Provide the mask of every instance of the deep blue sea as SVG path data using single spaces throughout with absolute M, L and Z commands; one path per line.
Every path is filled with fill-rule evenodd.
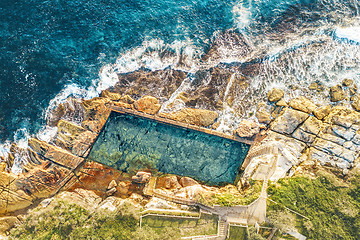
M 321 81 L 329 84 L 345 77 L 350 77 L 359 82 L 360 33 L 359 2 L 351 0 L 304 1 L 256 0 L 241 1 L 229 0 L 175 0 L 90 0 L 0 0 L 0 142 L 17 140 L 25 136 L 34 134 L 44 126 L 46 112 L 68 96 L 89 97 L 95 96 L 103 89 L 113 83 L 111 77 L 114 72 L 131 72 L 141 67 L 156 69 L 175 66 L 176 59 L 162 58 L 161 53 L 164 49 L 188 55 L 187 71 L 195 71 L 200 58 L 210 45 L 216 35 L 228 29 L 235 29 L 244 35 L 254 50 L 249 57 L 223 59 L 223 62 L 245 62 L 257 59 L 266 66 L 266 70 L 253 77 L 255 89 L 262 84 L 274 85 L 295 84 L 302 84 L 308 81 Z

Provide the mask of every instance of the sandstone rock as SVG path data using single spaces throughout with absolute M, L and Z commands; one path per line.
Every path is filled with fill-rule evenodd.
M 350 79 L 345 79 L 342 81 L 342 85 L 346 87 L 348 87 L 352 85 L 353 85 L 354 81 Z
M 330 101 L 335 102 L 340 101 L 345 99 L 345 95 L 346 96 L 344 91 L 341 85 L 337 85 L 330 88 Z
M 101 92 L 101 97 L 110 99 L 112 101 L 119 101 L 121 98 L 122 97 L 121 94 L 108 91 L 109 90 L 105 90 Z
M 147 204 L 146 204 L 145 208 L 150 209 L 177 209 L 176 203 L 175 205 L 174 203 L 158 198 L 154 197 L 153 196 Z
M 32 138 L 28 140 L 28 142 L 29 146 L 36 152 L 48 159 L 62 166 L 63 166 L 67 167 L 71 169 L 75 169 L 80 164 L 84 161 L 84 159 L 76 156 L 60 148 L 54 146 L 42 141 L 40 141 L 34 138 Z
M 107 189 L 111 189 L 117 187 L 117 184 L 115 180 L 112 180 L 109 184 L 107 188 Z
M 360 100 L 359 96 L 357 96 L 353 98 L 351 104 L 351 105 L 356 111 L 360 111 Z
M 112 196 L 110 196 L 103 200 L 98 206 L 96 210 L 101 212 L 104 210 L 112 212 L 116 212 L 120 209 L 118 208 L 123 205 L 123 199 Z
M 68 97 L 65 102 L 59 104 L 55 109 L 51 110 L 47 117 L 47 125 L 51 126 L 55 126 L 57 125 L 59 120 L 63 119 L 74 122 L 80 123 L 84 118 L 84 116 L 85 112 L 82 103 L 81 105 L 81 100 L 72 97 Z
M 314 82 L 315 83 L 312 83 L 309 87 L 310 90 L 316 90 L 318 87 L 318 83 Z
M 159 188 L 174 189 L 178 189 L 182 187 L 179 183 L 177 179 L 177 176 L 167 176 L 165 177 L 161 177 L 157 179 L 157 183 L 156 187 Z
M 355 95 L 357 93 L 357 89 L 358 90 L 356 85 L 352 86 L 354 87 L 349 87 L 349 91 L 350 95 L 351 96 Z
M 145 183 L 149 181 L 151 177 L 151 173 L 147 172 L 144 172 L 140 171 L 134 176 L 132 176 L 132 180 L 137 183 Z
M 268 98 L 269 102 L 276 102 L 280 100 L 284 95 L 284 91 L 281 89 L 277 88 L 273 88 L 272 90 L 268 92 Z
M 299 128 L 291 135 L 295 138 L 308 144 L 312 143 L 315 140 L 316 136 L 316 135 L 303 131 L 301 128 Z
M 7 168 L 7 164 L 4 162 L 0 162 L 0 172 L 5 172 Z
M 348 164 L 345 166 L 341 163 L 343 163 L 342 159 L 339 158 L 333 155 L 330 155 L 326 153 L 315 148 L 311 147 L 309 150 L 309 154 L 308 155 L 309 159 L 312 159 L 317 161 L 324 165 L 328 164 L 332 166 L 339 166 L 346 167 L 346 168 L 350 166 L 350 164 Z
M 121 101 L 128 104 L 132 104 L 136 101 L 128 95 L 124 95 L 126 96 L 121 97 L 120 101 Z
M 81 123 L 84 128 L 94 132 L 99 133 L 103 126 L 106 122 L 110 113 L 110 109 L 106 107 L 106 104 L 109 104 L 111 101 L 107 98 L 95 98 L 88 100 L 84 100 L 82 103 L 85 112 L 84 117 L 84 121 Z
M 66 191 L 61 193 L 57 195 L 55 199 L 65 201 L 70 203 L 75 204 L 84 208 L 91 212 L 93 212 L 99 205 L 102 201 L 102 199 L 92 191 L 79 188 L 77 189 L 76 189 L 72 192 L 68 192 Z
M 160 110 L 161 106 L 159 103 L 158 99 L 154 98 L 156 97 L 148 96 L 146 96 L 138 100 L 134 103 L 134 106 L 137 111 L 139 111 L 150 114 L 155 114 Z
M 342 126 L 336 125 L 332 125 L 331 128 L 332 132 L 341 137 L 347 140 L 351 140 L 354 137 L 356 130 L 355 130 L 351 128 L 348 129 Z
M 279 100 L 277 103 L 276 101 L 276 106 L 283 107 L 287 107 L 288 106 L 287 102 L 283 99 Z
M 199 185 L 199 183 L 193 179 L 188 177 L 183 177 L 180 179 L 180 183 L 182 187 L 186 187 L 195 185 Z
M 4 217 L 0 217 L 0 234 L 8 235 L 7 234 L 7 232 L 17 224 L 20 223 L 17 217 L 11 216 L 8 216 Z
M 58 132 L 56 138 L 55 143 L 62 148 L 66 149 L 78 156 L 84 156 L 86 152 L 94 142 L 97 136 L 97 134 L 93 132 L 87 130 L 82 127 L 70 122 L 64 120 L 60 120 L 58 124 Z
M 315 142 L 313 143 L 313 147 L 328 154 L 337 156 L 338 158 L 341 154 L 343 149 L 342 148 L 340 145 L 330 142 L 320 138 L 317 138 Z
M 255 122 L 251 120 L 242 120 L 237 129 L 235 131 L 238 136 L 246 138 L 250 138 L 254 136 L 259 133 L 259 125 Z
M 45 162 L 41 165 L 24 174 L 18 176 L 18 178 L 13 182 L 17 189 L 19 189 L 23 191 L 30 196 L 35 199 L 42 198 L 46 198 L 54 194 L 61 188 L 66 189 L 66 184 L 72 178 L 76 179 L 73 173 L 67 168 L 58 165 L 49 161 L 43 161 Z
M 271 121 L 270 113 L 264 110 L 259 110 L 257 111 L 256 112 L 255 117 L 258 119 L 259 123 L 269 124 Z
M 292 134 L 295 129 L 308 118 L 308 114 L 295 110 L 288 108 L 286 108 L 282 110 L 280 114 L 274 121 L 271 125 L 271 129 L 277 132 L 288 134 Z
M 342 126 L 346 128 L 350 128 L 352 125 L 360 123 L 360 113 L 350 109 L 346 107 L 338 106 L 337 106 L 333 108 L 328 116 L 324 118 L 324 122 L 331 124 L 334 124 Z
M 342 145 L 346 142 L 346 140 L 331 133 L 323 133 L 325 134 L 321 134 L 320 137 L 326 140 L 333 142 L 337 144 Z
M 128 182 L 120 181 L 117 187 L 116 186 L 117 193 L 118 193 L 122 196 L 126 196 L 128 195 L 131 184 L 132 183 Z
M 302 96 L 292 99 L 289 103 L 289 106 L 297 110 L 303 111 L 303 112 L 307 113 L 311 113 L 316 109 L 316 105 L 313 102 L 306 98 Z
M 118 184 L 116 191 L 115 196 L 120 197 L 128 197 L 131 193 L 132 189 L 131 178 L 132 177 L 127 174 L 112 168 L 96 162 L 89 161 L 84 164 L 81 170 L 78 174 L 79 182 L 74 183 L 69 190 L 69 191 L 73 190 L 77 188 L 83 188 L 89 190 L 95 191 L 97 195 L 102 197 L 106 197 L 106 192 L 110 182 L 114 179 Z M 140 186 L 136 185 L 134 191 L 140 191 L 143 189 L 135 190 Z
M 173 120 L 195 125 L 206 127 L 209 126 L 215 122 L 215 121 L 218 117 L 218 113 L 213 111 L 208 110 L 198 109 L 185 108 L 180 111 L 168 114 L 166 113 L 161 113 L 160 116 L 167 118 L 169 118 Z
M 302 130 L 308 133 L 315 134 L 313 135 L 318 135 L 320 131 L 324 129 L 327 125 L 326 125 L 321 121 L 314 117 L 310 116 L 300 127 Z
M 110 89 L 110 91 L 119 93 L 123 95 L 129 95 L 133 97 L 143 96 L 150 95 L 158 98 L 163 97 L 169 98 L 179 87 L 186 77 L 188 75 L 184 72 L 179 70 L 173 70 L 168 68 L 168 69 L 152 71 L 144 70 L 138 70 L 130 73 L 118 75 L 118 81 L 115 86 Z M 126 102 L 130 104 L 132 102 Z
M 117 191 L 116 187 L 114 187 L 106 191 L 106 195 L 109 196 L 113 196 L 111 195 L 115 194 L 116 190 Z
M 315 110 L 314 109 L 314 113 L 315 117 L 321 120 L 325 118 L 327 116 L 328 116 L 331 110 L 331 106 L 329 105 L 321 107 L 320 107 Z

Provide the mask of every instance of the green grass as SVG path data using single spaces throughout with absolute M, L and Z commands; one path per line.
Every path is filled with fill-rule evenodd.
M 252 180 L 250 181 L 250 185 L 246 190 L 238 191 L 226 192 L 215 194 L 211 196 L 204 196 L 200 199 L 197 199 L 201 202 L 205 204 L 210 206 L 214 205 L 229 206 L 244 205 L 248 205 L 254 201 L 259 197 L 261 190 L 262 185 L 262 181 L 256 181 Z
M 171 217 L 157 216 L 147 216 L 143 217 L 142 222 L 142 226 L 146 226 L 153 229 L 158 235 L 166 231 L 170 230 L 174 232 L 178 230 L 179 238 L 186 236 L 205 235 L 211 235 L 217 233 L 217 225 L 218 217 L 213 215 L 203 214 L 200 219 L 192 218 Z
M 247 240 L 248 238 L 247 229 L 246 227 L 230 226 L 229 232 L 229 236 L 228 240 Z
M 292 178 L 282 179 L 276 184 L 270 185 L 268 189 L 269 198 L 281 204 L 278 205 L 271 203 L 268 206 L 268 217 L 276 226 L 283 230 L 287 228 L 295 228 L 302 234 L 308 237 L 308 239 L 334 239 L 338 240 L 345 239 L 359 239 L 360 233 L 360 176 L 355 176 L 350 179 L 347 184 L 339 185 L 334 180 L 324 176 L 320 176 L 314 179 L 306 177 L 298 176 Z M 283 205 L 304 215 L 311 220 L 300 217 L 284 209 Z
M 76 239 L 94 239 L 145 240 L 179 239 L 180 231 L 175 229 L 166 229 L 166 231 L 156 232 L 151 228 L 147 227 L 140 229 L 139 224 L 138 213 L 129 206 L 124 206 L 118 213 L 108 212 L 95 212 L 91 213 L 83 208 L 77 205 L 64 202 L 58 202 L 51 208 L 40 209 L 41 207 L 33 211 L 27 216 L 22 224 L 13 229 L 10 233 L 9 239 L 49 240 Z

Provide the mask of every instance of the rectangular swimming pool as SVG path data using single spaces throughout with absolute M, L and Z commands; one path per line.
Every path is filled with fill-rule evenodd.
M 239 169 L 245 158 L 250 146 L 244 143 L 194 130 L 165 124 L 152 119 L 115 112 L 113 111 L 90 152 L 87 160 L 96 161 L 106 165 L 131 174 L 135 174 L 139 170 L 149 170 L 191 177 L 208 184 L 215 185 L 234 182 Z

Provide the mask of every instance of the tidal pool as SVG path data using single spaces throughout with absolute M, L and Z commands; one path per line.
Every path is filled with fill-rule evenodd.
M 201 132 L 190 129 L 186 129 L 161 123 L 154 120 L 120 113 L 116 112 L 112 112 L 108 120 L 93 147 L 88 157 L 89 161 L 96 161 L 119 170 L 132 174 L 139 170 L 143 170 L 148 169 L 165 173 L 192 177 L 208 184 L 215 185 L 234 182 L 239 169 L 245 158 L 250 146 L 240 142 Z

